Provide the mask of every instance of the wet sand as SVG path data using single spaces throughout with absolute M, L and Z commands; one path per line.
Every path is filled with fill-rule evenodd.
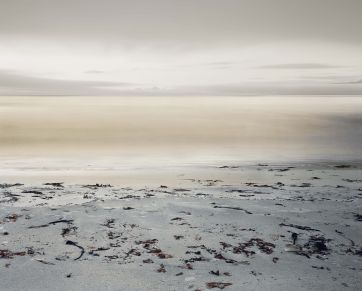
M 362 270 L 362 202 L 362 164 L 357 162 L 321 162 L 315 163 L 266 164 L 240 165 L 234 163 L 209 167 L 190 172 L 185 168 L 171 180 L 158 176 L 159 185 L 136 186 L 100 184 L 95 178 L 90 184 L 74 184 L 64 183 L 60 180 L 49 180 L 45 183 L 0 184 L 0 290 L 221 290 L 359 290 Z M 206 179 L 208 172 L 214 174 Z

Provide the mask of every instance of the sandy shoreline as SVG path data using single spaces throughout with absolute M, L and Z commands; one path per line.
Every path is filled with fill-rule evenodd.
M 361 283 L 362 265 L 362 227 L 361 223 L 362 205 L 362 163 L 338 163 L 306 164 L 294 163 L 282 166 L 264 164 L 244 166 L 230 165 L 209 167 L 208 171 L 197 171 L 176 175 L 176 184 L 159 176 L 159 186 L 152 183 L 146 187 L 124 184 L 120 186 L 103 184 L 96 180 L 88 185 L 72 183 L 44 185 L 44 181 L 22 185 L 3 180 L 0 186 L 0 290 L 206 290 L 210 289 L 247 290 L 358 290 Z M 297 236 L 294 246 L 292 237 L 294 232 Z M 48 183 L 61 182 L 49 179 Z

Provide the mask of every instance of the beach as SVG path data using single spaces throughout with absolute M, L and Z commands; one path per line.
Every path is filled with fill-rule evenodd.
M 102 99 L 79 97 L 10 97 L 1 99 L 0 212 L 0 290 L 269 290 L 360 290 L 362 268 L 362 179 L 360 111 L 362 104 L 357 97 L 330 98 L 327 105 L 322 96 L 314 99 L 271 97 L 233 98 L 161 98 L 145 97 L 138 99 L 109 97 Z
M 1 244 L 0 251 L 1 273 L 0 290 L 206 290 L 210 289 L 247 290 L 358 290 L 362 271 L 361 226 L 362 196 L 361 163 L 322 163 L 260 164 L 241 166 L 236 164 L 202 167 L 197 171 L 191 171 L 186 167 L 174 170 L 175 182 L 143 187 L 105 184 L 65 184 L 51 179 L 46 183 L 20 184 L 1 184 L 0 194 L 1 220 L 0 226 Z M 205 173 L 213 173 L 208 180 L 204 177 Z M 298 235 L 294 244 L 292 233 Z
M 173 1 L 169 0 L 70 0 L 60 1 L 38 0 L 2 0 L 0 4 L 0 291 L 208 291 L 319 291 L 362 290 L 362 19 L 362 1 L 218 0 Z

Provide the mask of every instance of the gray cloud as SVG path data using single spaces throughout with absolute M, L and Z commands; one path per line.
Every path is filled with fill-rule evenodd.
M 272 0 L 230 0 L 226 1 L 214 0 L 102 0 L 31 0 L 2 0 L 0 12 L 0 34 L 36 37 L 47 37 L 59 39 L 93 40 L 100 41 L 107 47 L 119 43 L 130 45 L 134 43 L 140 43 L 144 45 L 164 43 L 172 50 L 173 45 L 180 46 L 229 45 L 235 45 L 249 43 L 261 43 L 270 41 L 303 39 L 336 41 L 346 43 L 362 43 L 362 35 L 360 31 L 362 20 L 360 16 L 362 9 L 362 1 L 358 0 L 343 1 L 339 0 Z
M 40 78 L 31 76 L 27 76 L 8 71 L 0 70 L 0 95 L 41 95 L 39 96 L 48 95 L 110 95 L 119 93 L 120 89 L 114 89 L 114 87 L 126 87 L 133 86 L 133 84 L 118 82 L 87 81 L 64 80 L 60 80 L 45 78 Z
M 276 96 L 281 95 L 291 95 L 289 96 L 298 95 L 362 95 L 362 88 L 355 87 L 351 87 L 347 90 L 344 85 L 316 84 L 307 84 L 300 82 L 295 83 L 293 82 L 274 82 L 272 83 L 242 84 L 244 83 L 236 84 L 223 84 L 207 86 L 192 86 L 178 87 L 178 88 L 168 92 L 169 94 L 188 95 L 220 96 L 268 96 L 272 95 Z
M 336 84 L 348 84 L 353 85 L 358 84 L 362 84 L 362 79 L 354 81 L 343 82 L 335 83 Z
M 0 70 L 0 96 L 24 95 L 43 96 L 61 96 L 65 95 L 82 96 L 109 96 L 113 95 L 122 96 L 169 96 L 173 95 L 178 96 L 190 95 L 199 96 L 244 96 L 267 95 L 362 95 L 362 88 L 359 86 L 352 86 L 346 89 L 345 84 L 362 84 L 362 79 L 356 82 L 327 84 L 306 84 L 303 82 L 270 82 L 253 84 L 247 83 L 224 84 L 201 86 L 177 86 L 165 88 L 120 82 L 61 80 L 28 76 L 9 71 Z
M 360 76 L 361 70 L 362 33 L 361 0 L 226 0 L 66 0 L 0 0 L 0 59 L 3 67 L 14 71 L 0 71 L 0 95 L 188 95 L 249 95 L 296 94 L 361 94 L 360 81 L 349 81 L 351 76 Z M 37 77 L 37 74 L 85 80 L 59 80 Z M 342 77 L 329 78 L 322 75 L 337 74 Z M 113 81 L 119 79 L 129 80 L 132 84 Z M 294 78 L 300 82 L 294 83 L 287 81 Z M 337 58 L 339 66 L 332 64 Z M 298 76 L 311 75 L 308 79 Z M 103 81 L 93 81 L 97 78 Z
M 125 96 L 165 96 L 172 95 L 219 96 L 239 96 L 262 95 L 362 95 L 362 88 L 358 86 L 352 86 L 347 89 L 344 85 L 347 83 L 331 84 L 307 84 L 299 82 L 273 82 L 252 84 L 248 83 L 210 85 L 206 86 L 178 86 L 166 88 L 119 82 L 89 81 L 62 80 L 36 77 L 22 75 L 9 71 L 0 70 L 0 95 L 7 96 L 14 95 L 61 96 L 65 95 L 84 96 L 108 96 L 112 95 Z M 361 84 L 361 80 L 350 84 Z
M 341 68 L 340 66 L 336 66 L 332 65 L 315 63 L 290 63 L 288 64 L 279 64 L 263 66 L 258 67 L 258 68 L 267 69 L 324 69 L 337 68 Z

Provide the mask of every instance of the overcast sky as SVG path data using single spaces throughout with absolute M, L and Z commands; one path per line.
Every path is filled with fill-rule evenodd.
M 154 0 L 0 0 L 0 95 L 211 95 L 308 94 L 362 94 L 362 0 Z

